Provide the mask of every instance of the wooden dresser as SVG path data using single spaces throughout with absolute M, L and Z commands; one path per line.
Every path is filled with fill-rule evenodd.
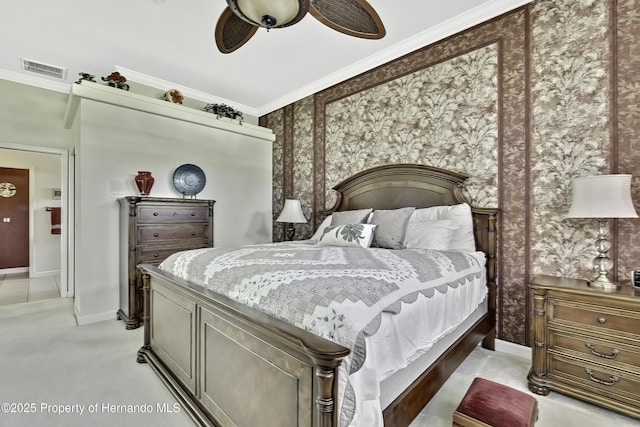
M 617 411 L 636 418 L 640 418 L 640 292 L 627 284 L 612 292 L 600 291 L 589 287 L 586 281 L 548 276 L 536 276 L 530 285 L 534 303 L 534 340 L 532 350 L 532 368 L 528 376 L 530 390 L 537 394 L 546 395 L 553 390 Z
M 127 329 L 134 329 L 140 326 L 143 320 L 143 304 L 142 281 L 136 266 L 141 263 L 159 264 L 168 256 L 179 251 L 213 246 L 214 236 L 213 208 L 215 201 L 209 200 L 163 198 L 140 196 L 132 196 L 119 199 L 120 205 L 120 308 L 118 318 L 124 320 Z

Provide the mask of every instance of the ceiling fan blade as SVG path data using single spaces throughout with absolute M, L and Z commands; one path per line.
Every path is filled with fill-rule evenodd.
M 312 0 L 309 12 L 318 20 L 328 26 L 342 33 L 356 37 L 372 39 L 379 39 L 385 36 L 386 31 L 382 22 L 376 11 L 373 8 L 366 0 Z
M 223 53 L 230 53 L 236 50 L 245 44 L 256 32 L 258 28 L 244 21 L 234 14 L 228 6 L 221 15 L 216 25 L 215 32 L 215 39 L 218 49 Z

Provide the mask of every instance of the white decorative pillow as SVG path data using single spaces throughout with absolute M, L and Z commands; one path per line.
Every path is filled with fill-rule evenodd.
M 311 240 L 319 241 L 322 236 L 324 233 L 325 229 L 331 225 L 332 217 L 330 214 L 328 217 L 326 217 L 315 232 L 313 236 L 312 235 Z
M 368 248 L 371 243 L 376 225 L 368 224 L 344 224 L 337 226 L 332 226 L 327 228 L 317 244 L 321 246 L 333 246 L 356 247 Z
M 332 214 L 332 219 L 331 226 L 335 226 L 339 225 L 365 223 L 369 215 L 373 209 L 369 208 L 367 209 L 354 210 L 334 212 Z
M 416 209 L 409 220 L 408 229 L 413 229 L 412 224 L 413 221 L 427 220 L 451 220 L 456 229 L 451 236 L 451 241 L 448 249 L 453 249 L 471 252 L 476 250 L 473 229 L 473 219 L 471 213 L 471 208 L 467 203 L 448 206 L 437 206 L 428 208 Z
M 402 249 L 407 225 L 409 219 L 415 208 L 411 207 L 389 210 L 374 210 L 370 223 L 378 226 L 375 231 L 372 246 L 376 247 L 392 249 Z
M 423 249 L 448 250 L 454 232 L 457 228 L 451 220 L 441 220 L 419 219 L 410 222 L 407 228 L 404 244 L 405 248 L 410 249 Z

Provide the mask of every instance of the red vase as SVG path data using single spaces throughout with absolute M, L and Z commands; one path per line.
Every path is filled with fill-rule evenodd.
M 138 171 L 138 175 L 134 179 L 137 186 L 139 190 L 140 194 L 144 196 L 149 195 L 155 180 L 154 179 L 151 174 L 151 172 L 145 171 Z

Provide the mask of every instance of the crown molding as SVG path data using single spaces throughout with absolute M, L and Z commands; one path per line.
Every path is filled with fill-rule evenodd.
M 184 86 L 183 86 L 161 79 L 141 73 L 116 65 L 115 69 L 122 74 L 129 80 L 165 91 L 173 89 L 179 90 L 185 97 L 207 103 L 219 103 L 231 105 L 247 114 L 252 115 L 257 117 L 257 108 L 239 104 L 233 101 L 222 98 Z
M 54 81 L 44 78 L 21 73 L 16 72 L 4 69 L 0 69 L 0 79 L 14 82 L 58 92 L 68 94 L 71 88 L 70 84 Z
M 258 108 L 258 117 L 269 113 L 353 77 L 419 49 L 471 28 L 477 25 L 532 2 L 534 0 L 496 0 L 483 3 L 468 11 L 405 40 L 327 76 Z

